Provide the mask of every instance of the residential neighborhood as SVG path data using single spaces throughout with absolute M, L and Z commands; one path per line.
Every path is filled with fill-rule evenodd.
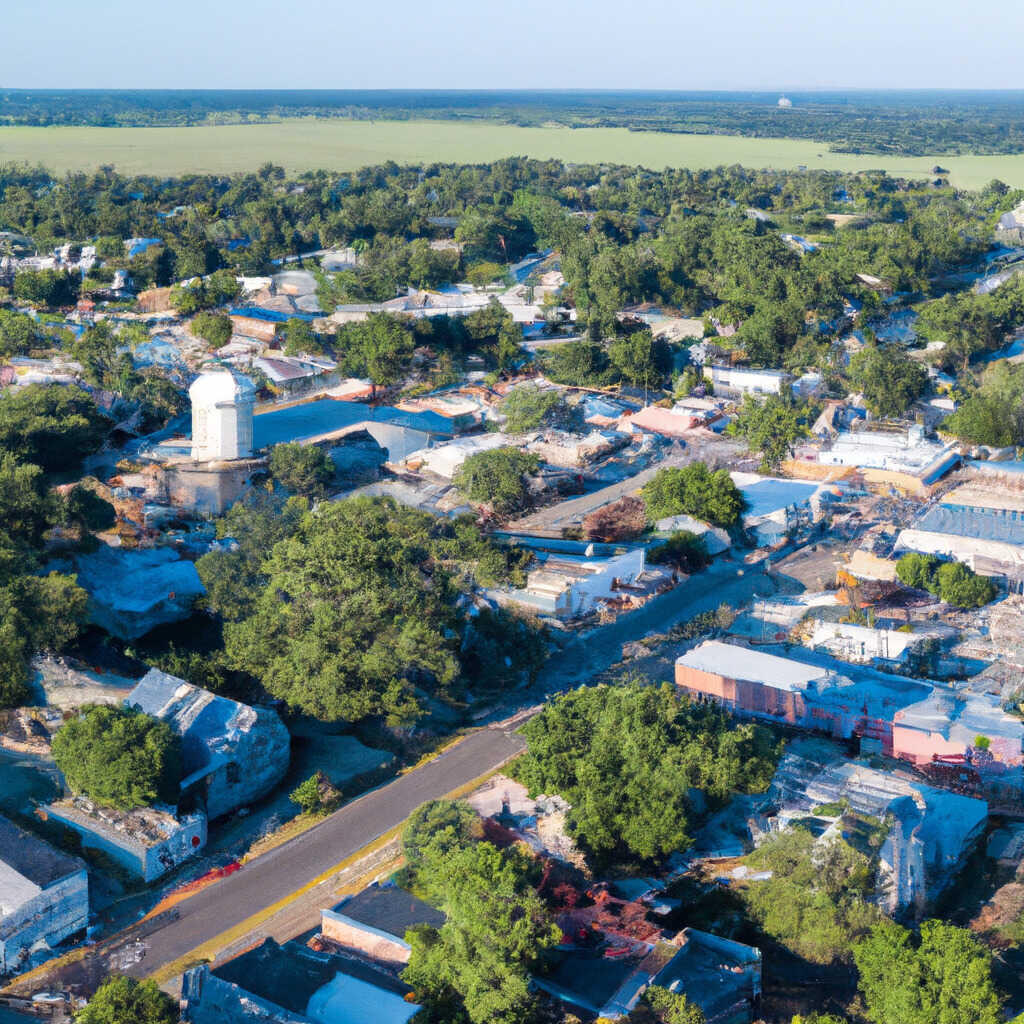
M 1020 368 L 1024 307 L 1019 192 L 997 181 L 980 192 L 877 172 L 650 169 L 515 159 L 480 165 L 439 164 L 158 178 L 106 170 L 78 181 L 14 163 L 0 168 L 0 1021 L 357 1024 L 625 1021 L 635 1024 L 952 1024 L 1024 1019 L 1024 381 Z M 898 1016 L 937 969 L 935 950 L 958 950 L 941 969 L 959 1016 Z

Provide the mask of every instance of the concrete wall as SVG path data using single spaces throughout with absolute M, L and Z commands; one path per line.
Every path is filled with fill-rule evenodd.
M 35 944 L 41 941 L 51 946 L 58 944 L 70 935 L 85 928 L 88 922 L 89 904 L 87 875 L 84 867 L 43 890 L 13 913 L 0 921 L 0 974 L 12 973 L 21 967 L 23 958 Z
M 130 873 L 148 882 L 156 879 L 193 856 L 205 846 L 207 838 L 207 823 L 204 815 L 197 814 L 181 819 L 181 827 L 172 835 L 162 841 L 149 845 L 128 836 L 114 835 L 63 813 L 59 805 L 51 805 L 46 808 L 46 814 L 81 835 L 83 847 L 102 852 Z
M 276 786 L 288 769 L 290 757 L 290 735 L 277 714 L 270 709 L 256 708 L 257 720 L 251 729 L 241 733 L 230 754 L 234 768 L 224 764 L 206 778 L 204 788 L 207 814 L 210 819 L 218 818 L 260 798 Z
M 266 342 L 272 342 L 276 335 L 277 323 L 247 316 L 232 314 L 230 317 L 235 333 Z
M 324 937 L 348 949 L 356 950 L 378 961 L 390 964 L 407 964 L 410 957 L 411 949 L 405 942 L 374 928 L 355 921 L 338 912 L 324 909 L 321 913 L 321 932 Z

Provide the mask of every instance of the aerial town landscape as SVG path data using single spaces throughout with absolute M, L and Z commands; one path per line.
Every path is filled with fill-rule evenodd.
M 27 90 L 0 88 L 0 1024 L 759 1024 L 1024 1024 L 1024 166 L 967 188 L 963 161 L 1024 154 L 1024 93 L 319 92 Z M 626 147 L 592 160 L 530 155 L 362 159 L 348 128 L 459 130 L 471 123 L 509 132 L 611 132 L 743 142 L 749 162 L 651 164 Z M 339 157 L 311 160 L 292 142 L 245 167 L 180 166 L 187 133 L 230 133 L 311 126 L 334 137 Z M 150 131 L 145 168 L 100 159 L 96 133 Z M 852 161 L 847 169 L 779 163 L 770 146 L 793 139 Z

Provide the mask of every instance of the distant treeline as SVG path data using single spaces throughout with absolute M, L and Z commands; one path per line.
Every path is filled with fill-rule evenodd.
M 778 106 L 778 93 L 682 92 L 312 90 L 269 91 L 251 90 L 0 90 L 0 125 L 54 125 L 121 126 L 233 123 L 306 116 L 327 118 L 493 120 L 527 127 L 553 122 L 571 127 L 625 127 L 633 130 L 814 139 L 835 151 L 897 155 L 978 153 L 997 154 L 1024 152 L 1024 91 L 859 91 L 852 93 L 789 93 L 792 106 Z

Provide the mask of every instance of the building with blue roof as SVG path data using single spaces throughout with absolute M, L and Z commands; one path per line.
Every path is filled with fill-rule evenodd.
M 151 669 L 124 700 L 127 706 L 166 722 L 181 739 L 183 768 L 182 795 L 197 795 L 202 801 L 210 819 L 225 815 L 263 796 L 281 780 L 289 764 L 290 736 L 275 711 L 267 708 L 256 708 L 216 695 L 156 669 Z

